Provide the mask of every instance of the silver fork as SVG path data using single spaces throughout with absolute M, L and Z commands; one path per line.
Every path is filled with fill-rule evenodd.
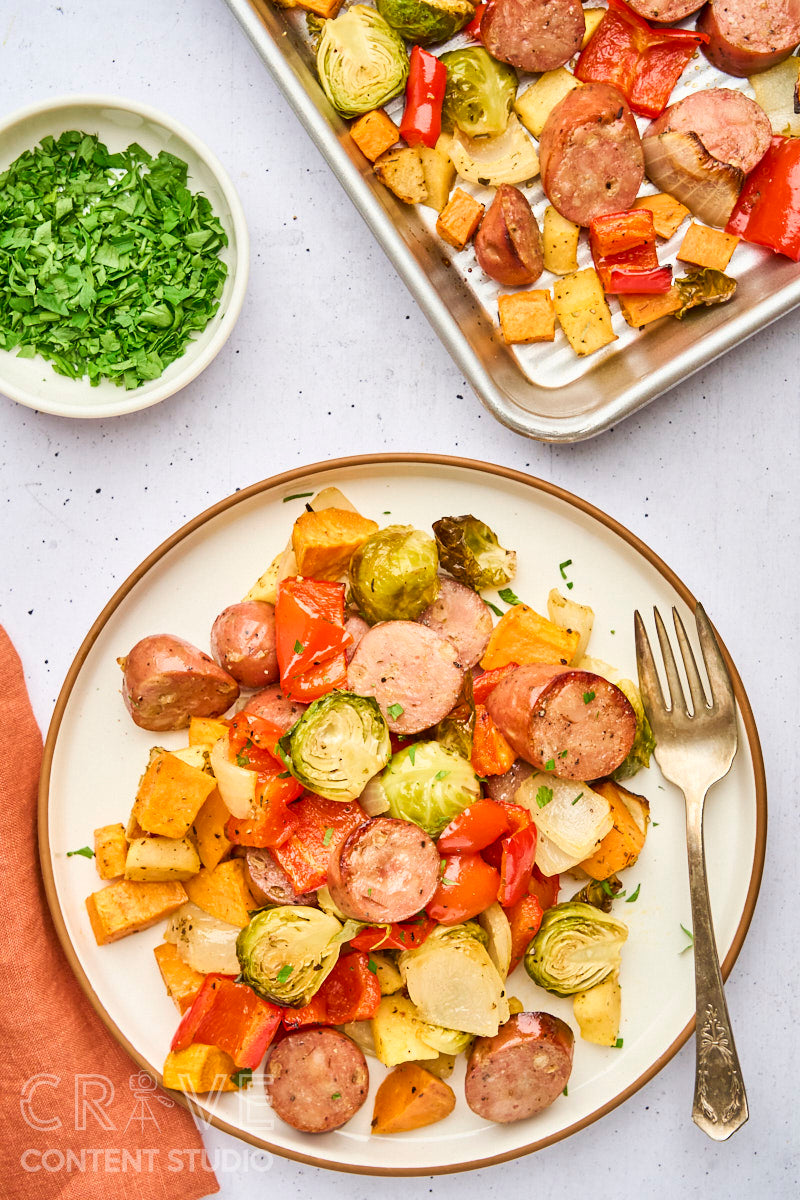
M 686 821 L 696 989 L 696 1072 L 692 1119 L 712 1139 L 724 1141 L 749 1119 L 745 1089 L 726 1006 L 709 901 L 703 838 L 703 807 L 708 789 L 728 773 L 737 749 L 736 705 L 730 677 L 715 634 L 702 606 L 697 604 L 695 614 L 699 642 L 710 686 L 710 702 L 707 698 L 681 617 L 673 607 L 674 625 L 691 697 L 691 712 L 687 705 L 672 648 L 660 613 L 653 609 L 667 682 L 669 706 L 665 703 L 645 627 L 638 610 L 634 615 L 638 673 L 643 703 L 656 739 L 655 758 L 664 776 L 683 790 L 686 802 Z

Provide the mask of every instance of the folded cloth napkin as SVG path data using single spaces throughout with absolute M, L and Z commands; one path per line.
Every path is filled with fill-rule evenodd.
M 29 701 L 20 661 L 4 629 L 0 627 L 0 808 L 3 824 L 0 840 L 0 877 L 3 895 L 0 934 L 0 1198 L 12 1200 L 95 1200 L 117 1194 L 129 1200 L 193 1200 L 220 1191 L 192 1116 L 160 1090 L 111 1037 L 89 1006 L 62 952 L 49 915 L 38 864 L 36 828 L 37 791 L 43 743 Z

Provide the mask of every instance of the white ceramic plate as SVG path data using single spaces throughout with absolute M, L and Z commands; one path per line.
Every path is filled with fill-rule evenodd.
M 98 136 L 114 153 L 136 141 L 153 156 L 165 149 L 187 163 L 189 189 L 206 195 L 228 236 L 228 245 L 220 255 L 229 268 L 218 310 L 206 327 L 189 342 L 183 355 L 170 364 L 159 378 L 129 391 L 106 380 L 92 388 L 87 378 L 72 380 L 56 373 L 44 358 L 25 359 L 0 349 L 0 392 L 26 406 L 52 414 L 71 417 L 109 417 L 143 409 L 162 401 L 185 386 L 209 365 L 229 337 L 241 311 L 249 272 L 249 238 L 243 209 L 228 174 L 211 150 L 183 125 L 149 106 L 114 97 L 79 95 L 50 100 L 15 113 L 0 123 L 0 172 L 6 169 L 20 154 L 38 144 L 43 137 L 75 129 Z
M 689 619 L 694 599 L 663 563 L 626 530 L 590 506 L 553 486 L 509 470 L 454 459 L 382 455 L 321 465 L 288 473 L 238 493 L 195 519 L 155 551 L 116 593 L 88 635 L 65 682 L 48 735 L 40 797 L 41 859 L 53 915 L 68 957 L 87 995 L 110 1029 L 140 1064 L 157 1077 L 178 1019 L 158 974 L 151 950 L 161 939 L 163 925 L 101 949 L 95 944 L 83 900 L 100 885 L 92 862 L 65 852 L 91 842 L 94 827 L 126 819 L 154 736 L 134 726 L 122 705 L 117 658 L 147 633 L 171 631 L 207 648 L 211 622 L 222 608 L 242 597 L 284 543 L 303 500 L 284 502 L 284 497 L 334 484 L 343 489 L 360 511 L 384 523 L 402 522 L 426 528 L 440 515 L 474 512 L 496 529 L 502 543 L 518 551 L 517 593 L 541 611 L 549 588 L 562 583 L 558 565 L 570 558 L 571 596 L 594 607 L 596 616 L 590 651 L 635 678 L 632 612 L 674 605 Z M 573 1133 L 617 1105 L 665 1064 L 690 1033 L 694 1009 L 692 954 L 681 954 L 691 922 L 681 795 L 654 768 L 637 776 L 632 786 L 650 799 L 653 824 L 640 862 L 624 875 L 628 892 L 642 884 L 636 903 L 615 906 L 631 930 L 623 955 L 623 1048 L 603 1049 L 577 1039 L 569 1093 L 533 1119 L 505 1126 L 491 1125 L 471 1113 L 462 1097 L 463 1060 L 451 1081 L 459 1098 L 455 1112 L 444 1121 L 420 1132 L 379 1139 L 369 1137 L 372 1097 L 345 1129 L 323 1136 L 300 1134 L 271 1116 L 258 1081 L 248 1091 L 200 1104 L 219 1126 L 288 1157 L 345 1170 L 399 1174 L 450 1171 L 504 1160 Z M 765 784 L 758 740 L 747 699 L 734 672 L 741 713 L 740 749 L 730 774 L 713 792 L 706 819 L 708 868 L 717 939 L 729 970 L 744 939 L 760 882 L 766 827 Z M 571 1004 L 536 988 L 519 968 L 508 987 L 528 1008 L 551 1011 L 575 1027 Z M 187 741 L 181 733 L 157 736 L 174 749 Z M 370 1062 L 373 1092 L 385 1069 Z

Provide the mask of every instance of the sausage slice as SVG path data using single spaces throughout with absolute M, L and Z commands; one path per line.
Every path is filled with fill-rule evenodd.
M 136 726 L 153 731 L 178 730 L 187 727 L 192 717 L 216 717 L 222 715 L 239 695 L 238 682 L 208 655 L 183 639 L 167 633 L 145 637 L 135 645 L 125 659 L 119 660 L 123 670 L 123 700 Z
M 460 663 L 466 668 L 474 667 L 483 655 L 492 632 L 493 623 L 490 609 L 479 595 L 470 588 L 446 576 L 441 576 L 439 593 L 435 601 L 418 618 L 419 622 L 452 642 L 456 649 Z
M 295 905 L 316 906 L 317 899 L 315 892 L 300 894 L 296 893 L 288 876 L 266 848 L 248 848 L 244 855 L 248 886 L 258 905 Z
M 695 27 L 709 36 L 709 42 L 700 48 L 710 62 L 729 75 L 743 77 L 764 71 L 788 57 L 800 42 L 800 7 L 795 0 L 711 0 L 700 13 Z
M 676 23 L 701 9 L 706 0 L 627 0 L 631 9 L 646 20 L 662 24 Z
M 757 103 L 739 91 L 725 88 L 715 88 L 695 93 L 668 107 L 649 127 L 645 134 L 645 139 L 669 132 L 693 133 L 699 138 L 707 152 L 718 161 L 738 168 L 746 174 L 754 168 L 769 148 L 772 136 L 771 124 L 765 112 Z
M 358 826 L 331 854 L 328 865 L 328 886 L 334 903 L 346 916 L 372 924 L 399 922 L 414 916 L 430 901 L 437 887 L 440 861 L 435 845 L 426 833 L 413 823 L 386 817 L 378 817 Z
M 573 1056 L 574 1036 L 568 1025 L 557 1017 L 542 1012 L 522 1012 L 511 1017 L 493 1037 L 480 1037 L 475 1042 L 469 1057 L 465 1082 L 466 1099 L 470 1108 L 480 1116 L 498 1123 L 506 1123 L 530 1117 L 546 1108 L 563 1092 L 570 1076 Z
M 243 707 L 242 711 L 251 713 L 264 719 L 281 728 L 285 733 L 299 718 L 308 706 L 304 704 L 291 700 L 283 694 L 278 684 L 273 684 L 260 691 L 251 697 Z
M 260 601 L 245 601 L 228 607 L 215 619 L 211 633 L 211 650 L 216 661 L 234 677 L 241 686 L 248 688 L 262 688 L 276 681 L 279 674 L 275 643 L 275 621 L 274 608 L 271 604 Z
M 543 72 L 562 66 L 579 50 L 586 28 L 582 4 L 577 0 L 495 0 L 485 11 L 481 24 L 481 39 L 488 52 L 496 58 L 527 72 Z
M 341 1127 L 361 1108 L 367 1096 L 369 1081 L 367 1062 L 361 1049 L 346 1035 L 332 1028 L 299 1029 L 288 1034 L 270 1051 L 265 1070 L 265 1088 L 268 1101 L 280 1119 L 299 1131 L 312 1133 L 324 1133 Z

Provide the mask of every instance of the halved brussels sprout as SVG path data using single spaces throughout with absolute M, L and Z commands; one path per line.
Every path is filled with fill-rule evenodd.
M 622 882 L 616 874 L 613 874 L 606 879 L 600 880 L 589 879 L 571 898 L 572 901 L 582 902 L 599 909 L 606 913 L 611 913 L 613 900 L 623 887 Z
M 387 22 L 408 41 L 424 46 L 448 40 L 463 28 L 475 15 L 475 5 L 469 0 L 376 0 L 377 9 Z
M 633 745 L 625 760 L 612 774 L 612 778 L 618 782 L 631 778 L 643 767 L 649 767 L 650 757 L 656 746 L 656 741 L 646 714 L 638 687 L 630 679 L 617 679 L 616 684 L 630 702 L 636 717 L 636 731 Z
M 317 50 L 316 63 L 321 85 L 331 103 L 345 117 L 356 116 L 381 106 L 404 88 L 409 69 L 409 61 L 404 41 L 375 9 L 358 3 L 331 20 L 326 20 Z
M 627 926 L 615 918 L 590 905 L 576 901 L 567 901 L 548 909 L 545 913 L 539 930 L 527 950 L 524 961 L 526 971 L 536 984 L 557 995 L 569 996 L 596 986 L 619 969 L 622 946 L 628 936 Z
M 436 928 L 421 947 L 400 954 L 399 965 L 410 997 L 424 1021 L 444 1028 L 484 1036 L 494 1036 L 510 1014 L 502 979 L 481 940 L 475 934 L 470 924 Z
M 440 56 L 447 69 L 447 79 L 443 116 L 446 127 L 456 126 L 471 137 L 501 134 L 506 128 L 519 81 L 513 68 L 496 60 L 483 47 L 456 49 Z
M 460 696 L 456 704 L 449 714 L 439 722 L 435 729 L 435 739 L 444 747 L 457 753 L 466 759 L 471 761 L 476 715 L 472 673 L 469 669 L 465 674 Z
M 415 620 L 435 600 L 439 590 L 436 542 L 427 534 L 410 526 L 389 526 L 368 538 L 356 551 L 350 562 L 350 584 L 352 596 L 361 613 L 370 624 L 397 619 Z
M 497 537 L 487 524 L 471 515 L 464 515 L 459 517 L 444 517 L 434 522 L 433 528 L 441 566 L 456 580 L 478 591 L 486 589 L 503 587 L 513 579 L 516 571 L 516 552 L 505 550 L 499 543 Z
M 336 918 L 317 909 L 304 906 L 280 906 L 261 910 L 256 913 L 237 939 L 236 950 L 243 980 L 264 998 L 279 1004 L 297 1007 L 308 1003 L 336 964 L 340 948 L 337 938 L 343 927 Z
M 333 691 L 313 702 L 287 734 L 280 739 L 280 747 L 295 778 L 311 791 L 332 800 L 348 802 L 359 796 L 371 778 L 387 764 L 391 756 L 391 747 L 388 727 L 376 701 L 370 697 L 363 697 L 343 691 Z
M 389 806 L 389 812 L 392 817 L 415 823 L 432 837 L 437 837 L 452 819 L 480 797 L 480 783 L 469 761 L 453 750 L 446 749 L 436 741 L 416 743 L 397 752 L 381 775 L 381 784 Z

